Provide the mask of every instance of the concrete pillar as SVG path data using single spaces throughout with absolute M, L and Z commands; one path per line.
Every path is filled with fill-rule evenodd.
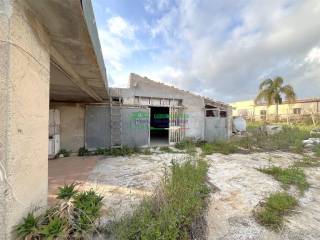
M 13 0 L 0 0 L 0 239 L 13 239 L 12 227 L 19 223 L 26 214 L 35 207 L 44 207 L 47 201 L 48 167 L 47 153 L 48 149 L 48 129 L 50 58 L 49 49 L 49 37 L 45 30 L 25 3 L 27 1 Z

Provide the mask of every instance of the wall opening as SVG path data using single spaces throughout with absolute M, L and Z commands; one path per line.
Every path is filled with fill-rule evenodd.
M 150 146 L 168 145 L 169 143 L 169 107 L 150 107 Z

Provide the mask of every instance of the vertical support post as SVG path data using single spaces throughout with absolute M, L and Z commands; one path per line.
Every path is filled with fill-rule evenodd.
M 49 110 L 50 53 L 49 52 L 50 44 L 48 35 L 39 22 L 29 11 L 25 1 L 3 0 L 0 3 L 0 128 L 0 239 L 13 239 L 12 227 L 20 222 L 25 215 L 35 207 L 45 207 L 47 200 L 48 178 L 48 134 Z

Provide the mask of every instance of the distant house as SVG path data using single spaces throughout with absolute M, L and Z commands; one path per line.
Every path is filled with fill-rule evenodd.
M 320 115 L 320 98 L 313 98 L 311 99 L 304 99 L 296 100 L 296 102 L 291 104 L 286 101 L 279 105 L 279 120 L 297 119 L 301 119 L 313 115 Z M 253 100 L 246 101 L 242 101 L 231 103 L 232 109 L 232 116 L 241 116 L 247 119 L 258 121 L 263 120 L 273 120 L 276 115 L 276 106 L 274 105 L 267 106 L 266 104 L 259 104 L 255 105 Z

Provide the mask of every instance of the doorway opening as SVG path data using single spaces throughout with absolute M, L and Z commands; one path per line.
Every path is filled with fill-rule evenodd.
M 155 146 L 168 145 L 169 143 L 169 107 L 150 107 L 150 144 L 151 146 Z

